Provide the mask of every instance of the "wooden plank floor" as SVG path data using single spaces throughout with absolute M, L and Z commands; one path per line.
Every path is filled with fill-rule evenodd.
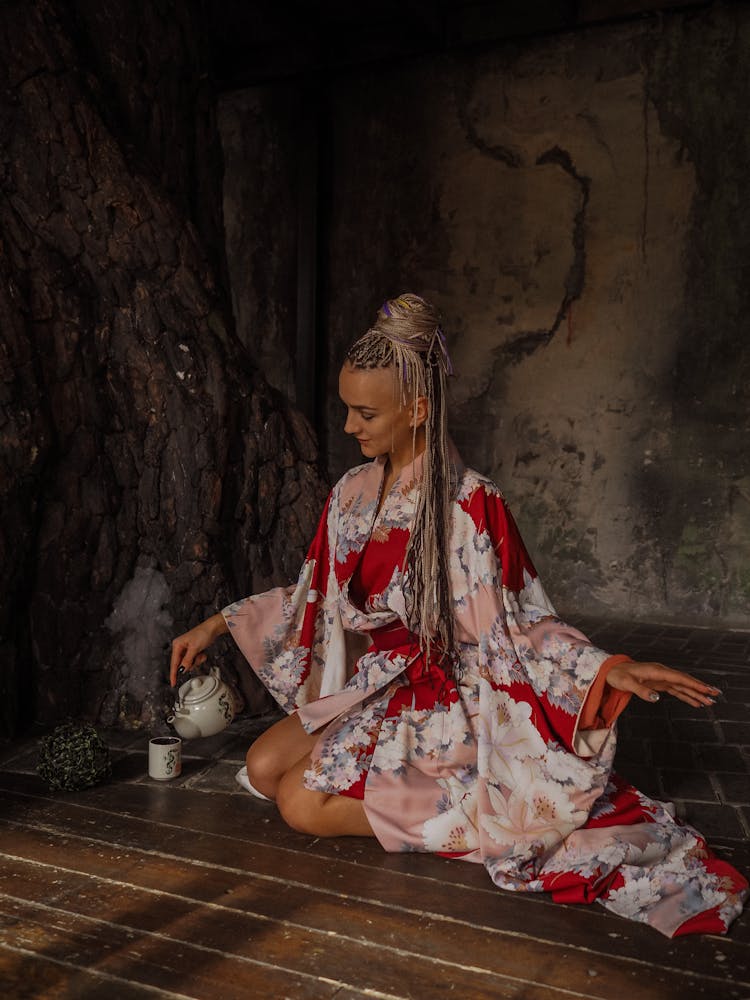
M 515 998 L 521 1000 L 628 997 L 637 1000 L 750 997 L 750 934 L 744 917 L 728 939 L 712 937 L 666 940 L 649 929 L 615 918 L 598 907 L 561 907 L 538 897 L 518 896 L 495 889 L 480 866 L 419 855 L 385 855 L 376 843 L 363 839 L 319 840 L 292 833 L 281 823 L 273 806 L 245 796 L 147 782 L 116 782 L 73 795 L 50 795 L 36 776 L 8 769 L 0 774 L 0 991 L 7 998 L 123 998 L 151 996 L 205 998 L 431 998 L 445 993 L 460 998 Z

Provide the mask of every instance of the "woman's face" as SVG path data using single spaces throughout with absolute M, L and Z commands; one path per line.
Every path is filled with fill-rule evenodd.
M 414 414 L 414 402 L 403 404 L 393 368 L 358 369 L 345 362 L 339 377 L 339 394 L 347 409 L 344 432 L 357 438 L 364 456 L 371 458 L 387 454 L 395 465 L 400 467 L 412 459 Z M 426 415 L 426 402 L 422 396 L 417 399 L 417 419 L 416 454 L 424 449 L 424 422 Z

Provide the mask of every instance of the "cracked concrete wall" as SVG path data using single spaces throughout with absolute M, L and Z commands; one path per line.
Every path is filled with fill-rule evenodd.
M 746 168 L 749 161 L 746 109 L 750 100 L 750 8 L 743 4 L 499 46 L 481 55 L 435 56 L 350 75 L 332 93 L 333 165 L 327 305 L 330 371 L 325 432 L 331 478 L 360 459 L 355 445 L 343 441 L 335 375 L 346 345 L 369 325 L 382 298 L 408 288 L 440 304 L 458 377 L 453 388 L 453 434 L 466 460 L 501 484 L 552 598 L 561 610 L 639 618 L 750 626 L 750 360 L 745 331 L 748 305 Z

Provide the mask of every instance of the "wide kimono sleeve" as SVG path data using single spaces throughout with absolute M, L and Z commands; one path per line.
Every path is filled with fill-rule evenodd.
M 514 704 L 530 707 L 530 720 L 542 739 L 583 757 L 597 756 L 606 742 L 613 742 L 612 725 L 630 697 L 605 685 L 608 670 L 628 657 L 614 656 L 592 645 L 583 633 L 558 618 L 542 586 L 515 523 L 500 492 L 489 481 L 481 480 L 465 485 L 454 509 L 451 561 L 452 582 L 460 639 L 478 645 L 482 676 L 496 689 L 506 691 Z
M 296 585 L 285 588 L 279 587 L 229 605 L 222 612 L 232 637 L 258 677 L 285 711 L 291 713 L 310 702 L 340 689 L 346 682 L 346 650 L 339 608 L 339 591 L 331 554 L 335 549 L 336 529 L 338 518 L 338 492 L 335 487 L 328 498 Z

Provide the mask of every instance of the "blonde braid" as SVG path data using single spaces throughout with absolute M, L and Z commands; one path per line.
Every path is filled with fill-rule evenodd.
M 455 666 L 458 662 L 455 645 L 453 611 L 448 562 L 447 540 L 449 536 L 451 504 L 456 488 L 456 472 L 448 452 L 447 417 L 447 377 L 453 373 L 436 308 L 418 296 L 408 293 L 383 303 L 374 325 L 349 350 L 345 361 L 357 369 L 393 368 L 402 405 L 412 403 L 416 417 L 418 397 L 424 396 L 427 401 L 423 474 L 418 486 L 418 497 L 405 560 L 405 573 L 408 586 L 407 607 L 407 625 L 418 637 L 427 657 L 434 642 Z M 416 419 L 414 429 L 416 445 Z

